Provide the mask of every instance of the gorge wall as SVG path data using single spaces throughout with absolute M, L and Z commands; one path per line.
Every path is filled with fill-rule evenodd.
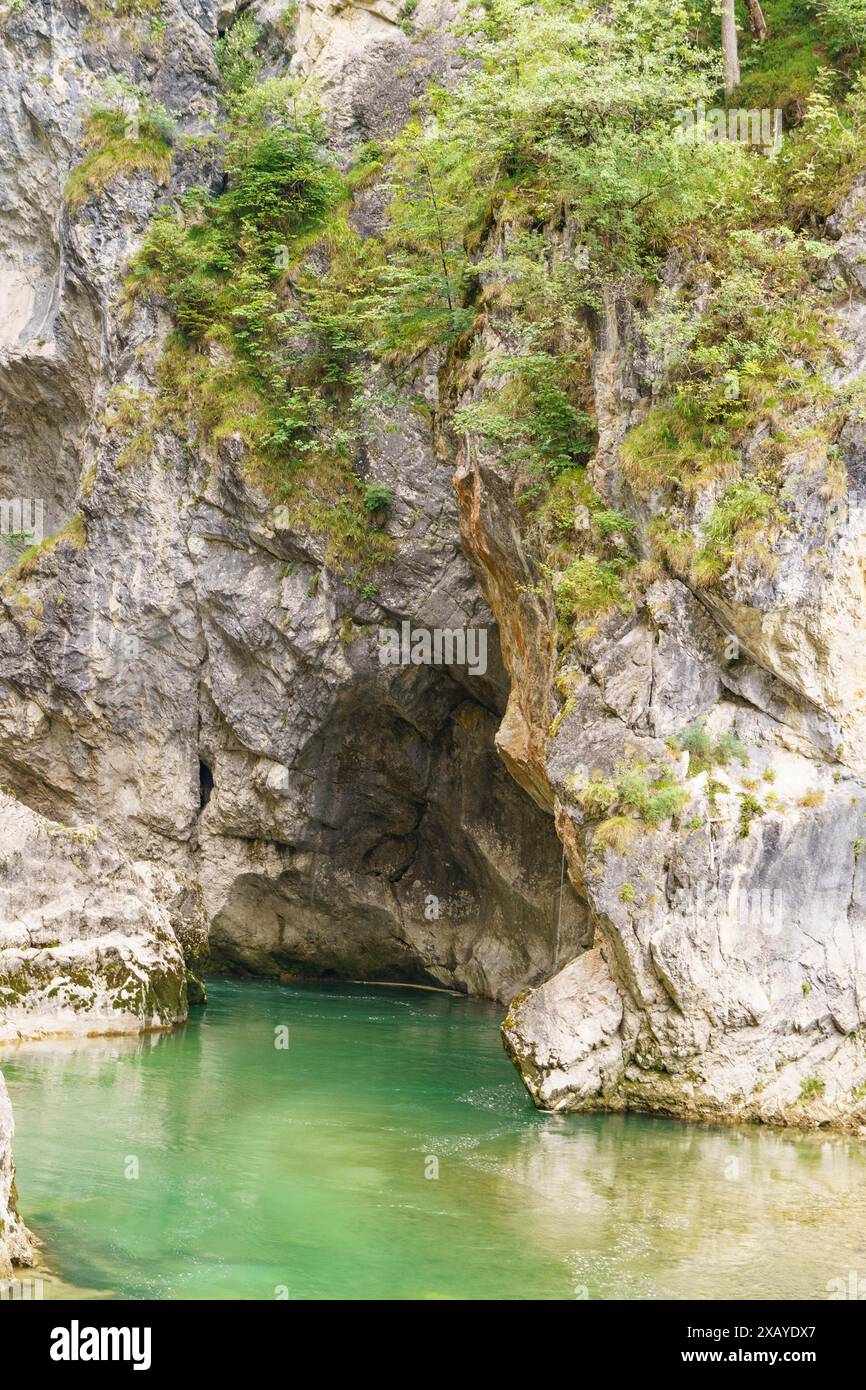
M 359 372 L 365 426 L 342 430 L 353 482 L 316 509 L 276 499 L 252 467 L 245 429 L 200 430 L 190 403 L 202 372 L 223 373 L 223 392 L 233 390 L 233 362 L 217 336 L 201 351 L 199 379 L 181 372 L 172 356 L 174 318 L 167 294 L 130 293 L 126 277 L 158 210 L 231 187 L 220 137 L 226 101 L 214 46 L 238 19 L 254 14 L 265 79 L 292 74 L 320 95 L 336 165 L 348 170 L 359 147 L 396 134 L 433 78 L 456 82 L 464 71 L 447 2 L 256 4 L 163 0 L 161 7 L 47 1 L 8 12 L 0 30 L 3 172 L 0 493 L 43 502 L 45 540 L 30 548 L 6 525 L 8 567 L 0 584 L 0 1039 L 173 1026 L 200 997 L 203 962 L 252 974 L 314 974 L 440 984 L 511 1004 L 503 1035 L 535 1102 L 546 1109 L 638 1108 L 688 1116 L 858 1128 L 866 1121 L 864 1022 L 864 630 L 863 423 L 852 410 L 838 431 L 838 468 L 808 443 L 786 463 L 793 526 L 775 535 L 771 565 L 734 565 L 703 589 L 677 563 L 650 566 L 656 501 L 623 466 L 623 448 L 666 389 L 646 329 L 648 306 L 616 285 L 587 319 L 589 405 L 599 433 L 587 476 L 646 565 L 640 595 L 565 641 L 556 598 L 563 574 L 545 563 L 512 464 L 488 435 L 454 427 L 456 415 L 496 398 L 514 332 L 505 268 L 514 235 L 506 205 L 492 209 L 477 242 L 472 331 L 406 360 L 368 355 Z M 834 382 L 840 397 L 866 368 L 866 203 L 859 183 L 826 230 L 840 352 Z M 487 667 L 382 664 L 378 632 L 408 623 L 424 630 L 485 630 Z M 97 164 L 88 112 L 109 83 L 120 114 L 164 107 L 176 125 L 170 148 L 122 133 L 127 166 Z M 677 792 L 668 814 L 646 824 L 623 803 L 624 758 Z M 348 519 L 376 561 L 370 571 L 336 556 L 328 526 L 374 484 L 390 502 Z M 361 241 L 381 236 L 390 195 L 385 175 L 357 181 L 347 221 Z M 26 1253 L 11 1207 L 10 1118 L 0 1093 L 0 1219 L 8 1261 Z M 297 274 L 325 275 L 339 247 L 312 239 L 284 284 L 285 303 L 298 307 Z M 554 216 L 539 228 L 551 267 L 574 259 L 577 228 Z M 748 751 L 722 760 L 681 735 L 698 724 L 707 746 Z M 699 532 L 714 500 L 700 496 L 685 521 Z M 582 503 L 567 518 L 572 537 L 586 528 Z M 759 433 L 741 445 L 747 460 L 765 443 Z
M 571 957 L 580 943 L 584 918 L 572 893 L 558 913 L 561 858 L 551 822 L 514 785 L 494 752 L 493 738 L 508 691 L 492 620 L 461 549 L 449 460 L 436 455 L 426 417 L 437 409 L 436 361 L 419 363 L 410 401 L 397 399 L 381 412 L 363 442 L 362 476 L 390 485 L 395 499 L 387 524 L 394 551 L 375 594 L 360 592 L 328 561 L 323 537 L 284 521 L 244 473 L 242 443 L 230 437 L 212 449 L 174 425 L 141 432 L 142 462 L 131 465 L 122 409 L 153 395 L 170 320 L 158 303 L 117 304 L 132 253 L 157 204 L 198 185 L 219 189 L 223 175 L 206 137 L 218 124 L 217 26 L 231 19 L 211 6 L 166 8 L 164 32 L 149 34 L 147 16 L 96 21 L 85 7 L 69 5 L 9 18 L 5 31 L 9 69 L 6 150 L 15 156 L 15 219 L 5 245 L 22 289 L 5 346 L 6 418 L 18 433 L 7 432 L 4 483 L 9 496 L 43 496 L 37 439 L 70 430 L 74 395 L 82 421 L 76 470 L 48 510 L 46 533 L 59 537 L 6 582 L 0 648 L 0 767 L 8 790 L 37 812 L 64 824 L 96 822 L 134 857 L 166 865 L 202 885 L 215 957 L 237 969 L 273 973 L 303 971 L 443 983 L 506 1000 Z M 408 83 L 395 77 L 395 52 L 412 48 L 393 7 L 303 7 L 296 44 L 262 12 L 264 48 L 277 70 L 308 69 L 320 85 L 337 145 L 397 128 L 432 71 L 444 63 L 445 12 L 427 16 L 433 35 Z M 106 79 L 120 76 L 178 115 L 173 167 L 167 187 L 146 171 L 118 177 L 74 210 L 62 198 L 64 180 L 82 156 L 82 122 Z M 406 620 L 437 629 L 490 628 L 487 671 L 381 665 L 376 633 Z M 34 89 L 42 104 L 37 122 L 26 106 Z M 13 392 L 31 397 L 27 411 L 13 405 Z

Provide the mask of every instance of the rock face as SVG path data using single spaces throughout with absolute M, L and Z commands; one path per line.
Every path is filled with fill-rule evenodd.
M 338 143 L 344 146 L 395 133 L 409 116 L 412 102 L 423 94 L 432 79 L 447 80 L 461 66 L 450 28 L 461 10 L 460 0 L 421 0 L 411 11 L 411 21 L 404 18 L 405 8 L 398 0 L 370 0 L 370 4 L 351 0 L 314 0 L 299 7 L 292 70 L 316 81 L 332 123 L 332 129 Z
M 842 502 L 831 501 L 821 464 L 798 456 L 790 465 L 796 524 L 775 545 L 771 578 L 730 572 L 708 598 L 673 578 L 651 584 L 635 614 L 612 619 L 586 644 L 582 661 L 554 662 L 553 733 L 533 744 L 539 696 L 551 688 L 551 659 L 515 663 L 511 751 L 524 784 L 548 784 L 572 874 L 592 910 L 594 948 L 535 991 L 514 1000 L 503 1029 L 504 1042 L 537 1105 L 550 1110 L 637 1109 L 703 1118 L 862 1129 L 866 1118 L 866 1079 L 864 813 L 862 634 L 866 622 L 861 481 L 865 459 L 862 427 L 853 424 L 840 435 L 849 492 Z M 647 515 L 618 470 L 618 446 L 652 389 L 633 367 L 641 360 L 639 325 L 622 341 L 622 314 L 600 328 L 593 369 L 602 443 L 595 463 L 597 486 L 643 525 Z M 627 756 L 672 767 L 689 797 L 676 826 L 602 825 L 583 808 L 578 792 L 592 776 L 607 777 Z M 837 219 L 839 265 L 855 291 L 839 322 L 846 364 L 839 385 L 864 369 L 864 296 L 857 276 L 865 224 L 859 187 Z M 481 555 L 507 552 L 496 461 L 475 458 L 462 465 L 463 530 Z M 712 739 L 733 733 L 746 747 L 745 759 L 695 774 L 688 753 L 672 754 L 663 742 L 698 719 Z M 483 581 L 495 613 L 504 578 L 498 571 Z
M 760 747 L 790 779 L 791 800 L 783 799 L 742 837 L 738 819 L 740 778 L 731 777 L 717 794 L 718 818 L 709 833 L 702 828 L 672 838 L 648 831 L 619 855 L 589 841 L 584 868 L 596 916 L 596 946 L 545 985 L 514 1001 L 504 1026 L 505 1042 L 537 1104 L 546 1110 L 635 1108 L 716 1119 L 756 1119 L 773 1123 L 863 1125 L 865 1055 L 861 1009 L 866 882 L 852 846 L 863 821 L 863 788 L 852 779 L 816 778 L 816 795 L 825 781 L 823 805 L 803 809 L 798 805 L 799 791 L 816 769 L 797 753 L 783 753 L 767 738 Z M 700 810 L 701 786 L 686 814 Z
M 33 1257 L 31 1238 L 18 1213 L 14 1166 L 11 1147 L 14 1130 L 12 1111 L 4 1079 L 0 1073 L 0 1289 L 5 1281 L 13 1277 L 14 1267 L 31 1264 Z
M 112 206 L 98 222 L 85 218 L 71 226 L 64 209 L 63 190 L 69 170 L 81 157 L 84 116 L 106 80 L 119 76 L 147 86 L 155 99 L 176 102 L 189 132 L 202 130 L 202 115 L 214 109 L 213 13 L 207 6 L 174 4 L 163 39 L 144 41 L 146 24 L 93 17 L 86 5 L 70 2 L 14 9 L 4 18 L 0 46 L 0 156 L 4 191 L 0 251 L 3 266 L 0 321 L 0 387 L 3 429 L 0 438 L 0 497 L 42 499 L 44 535 L 55 534 L 73 511 L 87 433 L 108 366 L 111 331 L 106 312 L 119 269 L 148 218 L 158 191 L 145 176 L 137 175 L 123 207 Z

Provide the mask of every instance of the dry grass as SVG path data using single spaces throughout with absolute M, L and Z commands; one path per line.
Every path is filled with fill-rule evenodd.
M 640 823 L 632 817 L 619 815 L 607 818 L 599 824 L 595 834 L 594 843 L 605 850 L 609 849 L 621 854 L 625 853 L 634 841 L 637 835 L 641 833 Z
M 806 809 L 819 807 L 824 804 L 826 797 L 825 791 L 820 790 L 813 790 L 804 794 L 799 800 L 798 805 L 802 808 Z

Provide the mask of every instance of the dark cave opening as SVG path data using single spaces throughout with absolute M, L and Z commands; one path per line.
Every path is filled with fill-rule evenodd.
M 214 784 L 213 774 L 211 769 L 204 761 L 199 761 L 199 778 L 200 800 L 200 809 L 203 810 L 208 803 Z

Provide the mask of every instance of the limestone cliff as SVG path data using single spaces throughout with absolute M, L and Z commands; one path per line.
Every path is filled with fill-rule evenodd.
M 37 440 L 61 434 L 76 463 L 55 488 L 44 529 L 58 537 L 6 578 L 0 627 L 0 765 L 9 787 L 27 805 L 66 824 L 97 823 L 131 854 L 193 875 L 205 892 L 214 958 L 237 969 L 275 974 L 300 971 L 438 982 L 501 998 L 546 977 L 579 948 L 583 917 L 570 892 L 559 914 L 560 854 L 551 823 L 514 785 L 494 752 L 493 737 L 508 693 L 491 619 L 461 548 L 449 459 L 437 455 L 426 418 L 437 409 L 436 361 L 419 364 L 409 398 L 391 398 L 364 441 L 361 473 L 392 488 L 395 499 L 386 528 L 394 553 L 373 595 L 330 564 L 322 536 L 285 520 L 246 473 L 239 439 L 203 444 L 191 419 L 146 423 L 171 322 L 158 300 L 118 303 L 129 260 L 159 201 L 176 200 L 194 186 L 221 187 L 214 41 L 231 14 L 170 2 L 155 36 L 144 16 L 95 20 L 76 4 L 9 16 L 3 30 L 9 72 L 6 149 L 16 154 L 14 219 L 28 219 L 27 237 L 11 227 L 6 249 L 21 288 L 4 347 L 7 411 L 27 437 L 8 437 L 3 485 L 10 496 L 47 494 Z M 430 42 L 415 47 L 385 7 L 301 7 L 297 40 L 262 7 L 263 44 L 276 70 L 302 69 L 321 91 L 337 143 L 398 128 L 410 99 L 444 60 L 446 14 L 430 10 Z M 112 76 L 165 104 L 178 121 L 170 173 L 122 172 L 97 191 L 62 195 L 68 170 L 85 169 L 82 127 L 89 104 Z M 382 667 L 376 633 L 407 619 L 430 628 L 492 627 L 486 676 L 428 667 Z M 413 58 L 409 85 L 396 76 L 395 52 Z M 32 399 L 26 413 L 11 407 L 16 390 Z M 32 89 L 39 94 L 39 120 L 27 110 Z M 26 61 L 35 65 L 25 93 L 21 75 Z
M 55 1034 L 119 1033 L 171 1027 L 187 1017 L 188 971 L 181 942 L 190 961 L 200 956 L 206 939 L 206 924 L 195 887 L 180 882 L 172 871 L 126 861 L 95 827 L 71 828 L 50 822 L 1 792 L 0 807 L 4 832 L 2 850 L 3 879 L 0 888 L 0 1042 L 14 1042 Z M 194 1003 L 201 995 L 195 981 Z
M 734 564 L 710 593 L 683 579 L 659 577 L 649 584 L 635 613 L 603 623 L 579 652 L 550 659 L 555 624 L 532 615 L 544 636 L 513 661 L 512 714 L 498 735 L 524 784 L 547 785 L 574 880 L 591 906 L 594 947 L 538 990 L 515 999 L 503 1028 L 505 1043 L 537 1104 L 553 1110 L 635 1108 L 702 1118 L 861 1128 L 866 1117 L 866 1045 L 862 999 L 866 890 L 861 853 L 866 793 L 862 755 L 862 634 L 866 618 L 862 498 L 863 433 L 855 411 L 838 434 L 845 482 L 833 489 L 819 442 L 789 459 L 792 529 L 777 539 L 769 566 L 746 571 Z M 629 428 L 646 415 L 655 391 L 640 319 L 616 303 L 596 327 L 593 379 L 601 436 L 594 466 L 598 489 L 635 519 L 646 555 L 651 514 L 623 475 L 620 448 Z M 505 583 L 514 583 L 514 519 L 501 516 L 503 481 L 495 460 L 469 448 L 458 469 L 464 536 L 490 573 L 485 583 L 495 612 Z M 624 758 L 660 767 L 673 760 L 687 800 L 677 820 L 662 830 L 594 814 L 585 790 L 593 779 L 622 770 Z M 853 290 L 835 322 L 842 347 L 834 385 L 840 396 L 866 363 L 860 266 L 866 226 L 860 184 L 830 225 L 839 239 L 833 265 Z M 704 767 L 694 752 L 670 753 L 671 738 L 698 720 L 709 737 L 736 738 L 745 753 L 724 767 Z

